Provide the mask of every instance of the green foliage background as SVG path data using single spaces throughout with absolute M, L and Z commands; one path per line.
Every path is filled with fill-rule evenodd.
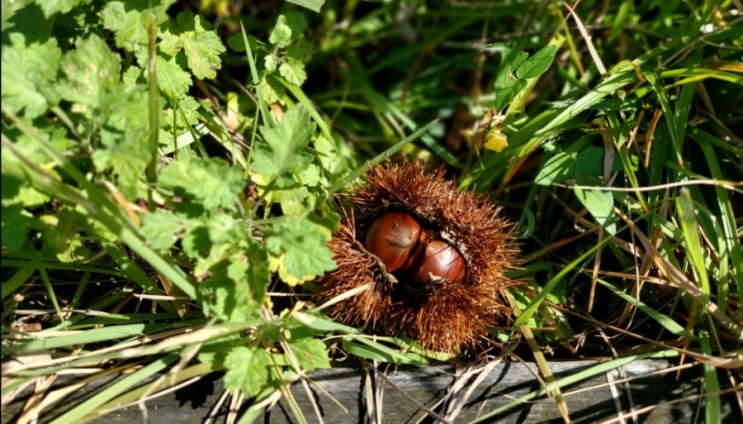
M 333 194 L 346 189 L 367 167 L 390 157 L 443 166 L 462 188 L 491 193 L 518 227 L 525 259 L 515 277 L 526 283 L 511 294 L 519 317 L 513 329 L 492 333 L 506 343 L 521 335 L 536 344 L 521 349 L 543 362 L 544 356 L 607 355 L 643 346 L 654 355 L 687 355 L 703 367 L 707 392 L 720 390 L 716 373 L 741 366 L 743 261 L 740 239 L 743 70 L 743 23 L 733 1 L 580 2 L 574 13 L 555 1 L 467 2 L 301 2 L 239 5 L 228 1 L 2 1 L 2 239 L 3 359 L 50 351 L 55 360 L 15 368 L 2 397 L 36 377 L 92 363 L 133 370 L 125 384 L 111 386 L 54 418 L 61 422 L 86 417 L 195 376 L 226 370 L 225 385 L 260 403 L 274 399 L 307 371 L 331 366 L 329 352 L 339 347 L 359 358 L 423 365 L 443 358 L 404 340 L 382 338 L 372 341 L 355 329 L 334 323 L 306 299 L 314 278 L 336 267 L 326 246 L 341 219 Z M 619 336 L 611 347 L 586 325 L 608 324 Z M 174 378 L 142 384 L 148 376 L 163 372 Z M 720 415 L 712 401 L 706 411 L 709 421 Z M 151 358 L 144 368 L 131 359 Z M 260 411 L 249 409 L 245 421 Z

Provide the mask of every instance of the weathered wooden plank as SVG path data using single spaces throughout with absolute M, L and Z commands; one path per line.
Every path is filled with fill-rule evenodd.
M 312 405 L 317 406 L 323 421 L 328 423 L 369 422 L 369 417 L 376 417 L 387 423 L 432 422 L 437 417 L 452 422 L 469 422 L 512 402 L 516 399 L 540 388 L 536 364 L 498 363 L 476 383 L 472 379 L 454 392 L 447 402 L 441 402 L 456 380 L 454 366 L 389 369 L 386 373 L 374 370 L 369 373 L 353 368 L 335 368 L 311 373 L 310 394 L 299 384 L 292 385 L 292 394 L 308 422 L 320 422 Z M 563 397 L 572 422 L 595 422 L 616 419 L 619 423 L 621 415 L 648 407 L 639 417 L 639 421 L 656 423 L 703 422 L 703 397 L 698 396 L 701 382 L 693 376 L 678 381 L 673 378 L 674 374 L 662 373 L 671 363 L 661 360 L 636 361 L 620 370 L 618 370 L 563 389 Z M 147 420 L 151 423 L 202 423 L 223 391 L 221 379 L 214 376 L 186 389 L 146 402 Z M 486 422 L 561 422 L 562 418 L 553 398 L 543 396 L 512 407 L 491 418 Z M 91 422 L 109 424 L 143 422 L 145 414 L 135 406 L 112 413 Z M 550 362 L 550 367 L 558 380 L 595 365 L 595 361 Z M 285 399 L 265 413 L 260 421 L 279 424 L 296 422 Z M 740 422 L 741 417 L 733 395 L 722 396 L 725 423 Z M 16 400 L 2 410 L 3 423 L 12 422 L 22 403 Z M 75 394 L 77 400 L 101 387 L 96 383 Z M 470 388 L 473 392 L 456 415 L 451 414 Z M 73 398 L 59 405 L 56 412 L 66 410 L 75 402 Z M 228 407 L 226 402 L 220 410 L 218 423 L 224 419 Z M 609 384 L 628 378 L 629 382 Z M 627 416 L 624 422 L 632 422 L 631 416 Z
M 692 417 L 699 412 L 701 399 L 693 397 L 699 392 L 699 382 L 669 380 L 661 371 L 671 365 L 665 361 L 637 361 L 622 369 L 564 389 L 563 396 L 572 422 L 593 422 L 610 420 L 633 410 L 649 406 L 655 408 L 641 416 L 642 421 L 675 423 L 701 421 Z M 384 385 L 382 408 L 383 421 L 391 423 L 416 422 L 427 413 L 410 398 L 429 408 L 436 408 L 436 403 L 445 393 L 454 380 L 452 367 L 436 368 L 407 368 L 398 372 L 391 372 L 386 379 L 376 377 L 377 383 Z M 469 422 L 510 403 L 514 400 L 540 388 L 536 364 L 505 363 L 495 366 L 483 380 L 476 384 L 472 395 L 460 413 L 450 422 Z M 364 378 L 359 372 L 340 375 L 332 370 L 314 373 L 314 380 L 319 389 L 314 389 L 315 402 L 319 402 L 325 423 L 358 422 L 365 414 L 369 404 L 363 396 Z M 545 396 L 511 408 L 486 422 L 562 422 L 561 416 L 554 399 Z M 550 362 L 550 367 L 558 380 L 597 364 L 593 361 Z M 266 414 L 270 423 L 297 422 L 291 418 L 285 400 Z M 317 421 L 306 392 L 295 387 L 293 393 L 310 423 Z M 340 401 L 347 409 L 346 413 L 322 394 L 324 390 Z M 736 422 L 730 408 L 733 403 L 726 403 L 726 412 L 731 422 Z M 610 381 L 618 381 L 632 377 L 630 383 L 609 385 Z M 445 415 L 445 406 L 435 409 L 441 415 Z M 632 421 L 630 416 L 624 422 Z

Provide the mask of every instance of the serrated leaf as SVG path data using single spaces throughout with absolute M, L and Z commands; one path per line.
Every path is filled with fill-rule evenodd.
M 216 158 L 210 159 L 205 159 L 186 156 L 167 165 L 160 174 L 159 181 L 163 184 L 179 188 L 184 192 L 191 195 L 207 210 L 220 208 L 235 209 L 239 193 L 244 186 L 245 182 L 240 171 L 221 159 Z
M 266 144 L 258 144 L 255 148 L 251 169 L 264 177 L 266 181 L 274 181 L 281 178 L 288 182 L 294 181 L 292 175 L 303 171 L 312 161 L 311 155 L 304 151 L 308 144 L 315 129 L 315 124 L 310 121 L 309 115 L 302 106 L 292 106 L 283 116 L 282 120 L 278 126 L 274 127 L 262 126 L 260 130 Z
M 209 269 L 210 276 L 197 287 L 198 297 L 202 304 L 204 314 L 211 317 L 216 317 L 224 321 L 246 321 L 257 317 L 258 304 L 255 299 L 245 278 L 248 264 L 239 258 L 234 257 L 224 260 Z
M 28 185 L 26 181 L 15 175 L 2 174 L 2 203 L 4 206 L 17 205 L 21 205 L 21 207 L 33 209 L 51 200 L 49 196 L 36 190 L 36 189 Z M 4 166 L 9 161 L 16 160 L 9 155 L 3 157 Z
M 90 3 L 93 0 L 37 0 L 36 3 L 40 6 L 44 13 L 47 18 L 57 13 L 64 13 L 68 12 L 78 5 Z
M 289 284 L 295 284 L 312 279 L 335 268 L 335 264 L 332 258 L 332 254 L 325 244 L 331 237 L 330 229 L 306 219 L 292 219 L 283 221 L 279 224 L 274 226 L 266 241 L 266 245 L 269 250 L 278 260 L 278 269 L 280 277 Z
M 23 115 L 31 119 L 36 118 L 58 103 L 60 97 L 54 88 L 59 71 L 62 57 L 62 52 L 55 39 L 49 39 L 44 44 L 34 43 L 27 46 L 23 35 L 17 33 L 9 34 L 10 44 L 3 45 L 2 52 L 2 76 L 0 82 L 2 86 L 2 100 L 3 106 L 16 113 L 23 111 Z
M 127 11 L 123 2 L 118 1 L 108 2 L 100 13 L 103 20 L 104 27 L 114 33 L 114 40 L 117 47 L 124 49 L 132 53 L 137 53 L 148 48 L 148 40 L 147 17 L 150 14 L 144 14 L 140 11 L 134 10 Z
M 304 186 L 299 187 L 286 189 L 276 189 L 267 194 L 267 197 L 271 202 L 280 203 L 282 207 L 282 211 L 285 216 L 300 218 L 304 217 L 314 209 L 314 202 L 308 202 L 311 198 L 308 188 Z
M 160 50 L 167 55 L 174 56 L 183 50 L 187 60 L 189 69 L 198 79 L 215 78 L 217 70 L 221 68 L 220 54 L 224 52 L 225 48 L 217 34 L 213 31 L 206 29 L 206 23 L 202 24 L 201 18 L 189 12 L 180 12 L 176 18 L 177 24 L 162 33 L 162 40 L 159 46 Z
M 268 370 L 270 363 L 270 358 L 265 350 L 245 347 L 237 347 L 232 349 L 225 360 L 224 364 L 227 368 L 227 372 L 224 377 L 224 383 L 226 388 L 232 392 L 239 388 L 242 392 L 246 398 L 255 397 L 267 383 L 269 375 Z
M 297 59 L 289 57 L 280 65 L 279 70 L 280 75 L 284 78 L 290 83 L 299 86 L 304 83 L 307 77 L 304 67 L 304 63 Z
M 278 18 L 276 23 L 269 35 L 269 42 L 279 48 L 284 48 L 290 45 L 292 41 L 292 29 L 286 22 L 286 16 L 282 14 Z
M 269 54 L 265 57 L 264 62 L 264 66 L 267 72 L 270 73 L 274 72 L 277 68 L 278 59 L 277 58 L 274 54 Z
M 304 170 L 300 171 L 298 175 L 299 182 L 303 185 L 309 187 L 315 187 L 319 185 L 322 181 L 321 170 L 317 165 L 311 164 L 306 166 Z
M 584 190 L 576 186 L 574 189 L 576 196 L 596 220 L 608 233 L 612 235 L 616 233 L 616 227 L 614 211 L 614 200 L 611 192 L 599 190 Z
M 114 170 L 118 179 L 117 187 L 126 198 L 132 200 L 136 199 L 144 188 L 140 183 L 143 176 L 143 172 L 149 161 L 151 149 L 147 144 L 149 129 L 147 125 L 147 97 L 143 87 L 135 87 L 130 90 L 121 90 L 107 95 L 109 103 L 105 105 L 111 112 L 100 131 L 101 146 L 92 153 L 91 157 L 97 169 L 103 171 L 110 169 Z
M 237 52 L 245 52 L 246 50 L 245 42 L 242 33 L 238 33 L 233 35 L 229 37 L 227 41 L 227 45 L 233 50 Z M 250 35 L 247 35 L 247 39 L 250 46 L 250 50 L 254 52 L 261 48 L 265 48 L 265 43 L 261 41 Z
M 289 346 L 293 354 L 298 361 L 301 369 L 305 371 L 310 371 L 318 369 L 330 368 L 330 362 L 325 344 L 320 340 L 312 338 L 302 338 L 302 339 L 291 341 Z
M 221 68 L 221 60 L 219 55 L 225 51 L 220 39 L 216 33 L 210 31 L 197 34 L 190 38 L 184 39 L 184 48 L 188 61 L 189 67 L 195 76 L 200 79 L 208 79 L 216 77 L 216 71 Z
M 331 140 L 321 134 L 315 138 L 313 145 L 316 155 L 320 162 L 322 171 L 333 176 L 337 175 L 348 170 L 347 158 L 339 151 L 339 147 Z
M 258 85 L 257 90 L 260 95 L 267 104 L 276 103 L 280 101 L 282 96 L 284 92 L 283 88 L 279 85 L 272 82 L 274 80 L 270 80 L 263 76 L 260 81 Z
M 207 259 L 212 255 L 217 256 L 219 260 L 224 256 L 220 254 L 213 255 L 217 249 L 224 251 L 226 246 L 213 246 L 207 226 L 202 223 L 201 225 L 194 223 L 191 224 L 189 229 L 183 237 L 181 245 L 185 253 L 190 257 L 194 259 Z M 215 264 L 216 260 L 202 260 L 197 263 L 194 274 L 198 276 L 207 273 L 209 268 Z
M 169 211 L 163 210 L 157 210 L 155 212 L 142 216 L 142 226 L 140 230 L 149 245 L 153 248 L 159 250 L 166 250 L 173 246 L 180 237 L 181 233 L 188 227 L 183 218 L 175 215 Z
M 163 92 L 172 99 L 178 99 L 186 95 L 192 83 L 192 77 L 177 64 L 175 59 L 166 60 L 160 56 L 156 56 L 156 62 L 158 86 Z
M 119 81 L 121 69 L 120 58 L 110 50 L 103 40 L 96 35 L 92 35 L 77 44 L 75 49 L 67 53 L 63 59 L 62 68 L 67 78 L 60 89 L 63 98 L 74 103 L 73 110 L 93 119 L 98 110 L 108 107 L 110 102 L 109 93 L 116 90 L 120 85 Z
M 163 149 L 161 153 L 165 154 L 173 151 L 175 147 L 174 132 L 179 135 L 175 137 L 178 141 L 178 146 L 182 147 L 190 143 L 185 140 L 190 140 L 191 143 L 195 141 L 195 137 L 203 136 L 206 132 L 206 128 L 203 124 L 199 125 L 199 112 L 200 104 L 192 97 L 187 94 L 179 98 L 171 98 L 167 101 L 171 107 L 166 108 L 162 110 L 161 127 L 161 135 L 159 139 L 160 144 Z

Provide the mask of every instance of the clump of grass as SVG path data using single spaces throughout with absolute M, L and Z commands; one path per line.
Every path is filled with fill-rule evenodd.
M 13 4 L 3 5 L 2 264 L 4 403 L 29 384 L 70 373 L 71 383 L 34 398 L 23 411 L 23 419 L 40 415 L 63 422 L 97 415 L 220 370 L 230 391 L 252 399 L 245 421 L 286 395 L 294 381 L 310 390 L 306 372 L 331 365 L 327 347 L 341 346 L 357 358 L 424 365 L 441 358 L 398 339 L 369 340 L 356 329 L 334 323 L 306 300 L 307 283 L 335 266 L 325 245 L 341 219 L 331 197 L 381 159 L 418 160 L 444 167 L 461 188 L 492 194 L 521 233 L 524 263 L 512 276 L 525 282 L 509 299 L 520 315 L 511 331 L 493 332 L 510 354 L 536 360 L 566 420 L 570 415 L 559 394 L 570 381 L 551 381 L 548 358 L 598 357 L 608 360 L 580 378 L 647 357 L 670 357 L 701 369 L 707 422 L 719 421 L 721 407 L 714 394 L 740 385 L 743 282 L 743 251 L 740 243 L 743 184 L 741 16 L 734 3 L 580 2 L 570 7 L 556 2 L 466 3 L 326 2 L 317 13 L 289 5 L 231 10 L 228 2 L 200 2 L 201 10 L 159 1 L 149 5 L 95 1 L 88 4 Z M 67 409 L 58 402 L 88 382 L 116 373 L 127 375 Z M 294 415 L 320 414 L 292 405 Z

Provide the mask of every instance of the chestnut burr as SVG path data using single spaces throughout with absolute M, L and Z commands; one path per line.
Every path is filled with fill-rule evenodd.
M 330 316 L 343 323 L 362 327 L 369 332 L 412 339 L 426 348 L 449 353 L 472 352 L 482 349 L 487 339 L 489 326 L 509 323 L 511 313 L 505 300 L 505 290 L 516 283 L 506 276 L 507 271 L 517 265 L 518 252 L 511 233 L 513 227 L 499 216 L 499 209 L 487 197 L 467 191 L 458 192 L 453 182 L 446 179 L 441 171 L 426 173 L 420 163 L 378 166 L 367 171 L 366 182 L 349 194 L 345 220 L 329 244 L 338 267 L 318 280 L 319 288 L 318 301 L 324 302 L 348 291 L 368 284 L 368 289 L 333 305 L 327 312 Z

